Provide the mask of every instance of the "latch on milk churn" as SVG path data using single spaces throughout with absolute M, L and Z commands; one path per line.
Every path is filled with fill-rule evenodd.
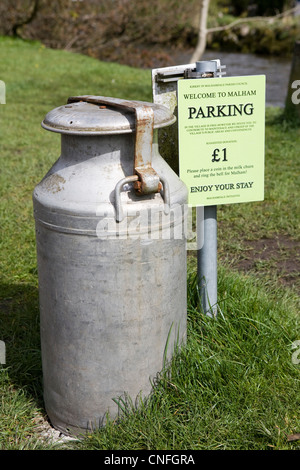
M 187 189 L 159 154 L 157 139 L 157 129 L 174 123 L 175 117 L 166 107 L 150 103 L 95 96 L 70 97 L 68 103 L 49 112 L 42 123 L 43 128 L 61 134 L 61 156 L 35 189 L 33 195 L 38 264 L 44 397 L 46 410 L 53 426 L 65 433 L 77 433 L 104 425 L 107 412 L 113 419 L 118 413 L 117 400 L 129 396 L 134 400 L 138 395 L 147 396 L 151 390 L 151 379 L 161 370 L 165 357 L 170 358 L 176 345 L 184 341 L 186 330 L 186 246 L 185 233 Z

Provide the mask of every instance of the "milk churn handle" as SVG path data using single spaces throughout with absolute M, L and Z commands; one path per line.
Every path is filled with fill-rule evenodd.
M 158 175 L 152 167 L 152 149 L 154 118 L 154 113 L 152 107 L 137 101 L 132 101 L 109 97 L 86 95 L 81 96 L 70 97 L 67 103 L 82 101 L 99 105 L 106 105 L 134 112 L 136 117 L 136 136 L 135 145 L 134 168 L 135 173 L 139 176 L 139 178 L 135 185 L 135 188 L 139 194 L 151 194 L 160 191 L 161 187 Z
M 135 175 L 127 177 L 122 180 L 117 184 L 115 192 L 116 194 L 116 204 L 117 220 L 121 221 L 122 213 L 120 199 L 119 195 L 122 187 L 125 183 L 134 182 L 134 187 L 137 193 L 141 195 L 157 193 L 161 191 L 163 182 L 165 206 L 166 210 L 169 203 L 169 191 L 167 181 L 159 177 L 152 167 L 152 150 L 154 119 L 154 112 L 152 106 L 136 101 L 132 101 L 109 97 L 86 95 L 68 98 L 68 103 L 78 102 L 81 101 L 99 105 L 106 105 L 134 112 L 136 119 L 136 135 L 135 144 L 134 167 Z
M 116 186 L 115 191 L 115 199 L 116 217 L 116 221 L 119 222 L 123 221 L 124 216 L 121 203 L 121 190 L 125 184 L 134 182 L 134 185 L 138 181 L 139 175 L 133 175 L 124 178 L 119 181 Z M 163 189 L 164 209 L 165 214 L 169 214 L 170 210 L 170 194 L 168 182 L 164 177 L 159 177 L 163 185 Z

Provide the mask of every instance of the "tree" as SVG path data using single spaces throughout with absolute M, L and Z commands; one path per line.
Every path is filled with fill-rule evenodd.
M 210 0 L 201 0 L 200 9 L 200 16 L 198 34 L 198 41 L 195 49 L 190 61 L 191 63 L 195 62 L 201 58 L 204 52 L 206 47 L 207 35 L 207 20 Z
M 36 17 L 39 7 L 39 0 L 15 0 L 12 6 L 12 2 L 2 0 L 0 4 L 0 35 L 6 35 L 19 36 L 19 31 L 23 26 L 28 24 Z
M 229 24 L 208 29 L 207 26 L 207 21 L 209 5 L 209 0 L 201 0 L 200 11 L 200 17 L 198 35 L 198 41 L 195 49 L 190 60 L 191 63 L 195 62 L 200 60 L 206 48 L 207 34 L 222 31 L 228 30 L 234 27 L 239 24 L 244 23 L 263 21 L 264 22 L 273 22 L 274 19 L 279 19 L 292 14 L 298 10 L 298 6 L 289 9 L 270 17 L 264 16 L 257 16 L 249 18 L 247 17 L 243 18 L 239 18 Z

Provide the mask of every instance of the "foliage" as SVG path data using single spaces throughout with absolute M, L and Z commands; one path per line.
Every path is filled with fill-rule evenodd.
M 150 68 L 161 66 L 172 65 L 172 59 L 166 51 L 173 49 L 196 47 L 199 27 L 200 7 L 199 0 L 154 0 L 150 2 L 146 0 L 54 0 L 50 2 L 46 0 L 0 0 L 0 34 L 40 41 L 49 48 L 64 49 L 82 53 L 103 60 Z M 290 55 L 295 38 L 300 34 L 298 17 L 289 17 L 287 23 L 281 20 L 274 23 L 251 23 L 226 31 L 210 33 L 207 38 L 207 48 L 259 53 L 268 53 L 280 55 Z M 265 2 L 232 2 L 228 0 L 210 0 L 207 26 L 212 28 L 229 24 L 239 15 L 244 16 L 260 15 L 277 13 L 284 1 L 266 2 L 273 8 L 266 8 Z M 289 1 L 285 1 L 285 7 L 292 6 Z
M 294 2 L 290 0 L 260 0 L 256 1 L 252 0 L 231 0 L 230 4 L 232 5 L 233 9 L 233 14 L 239 16 L 243 14 L 254 15 L 274 15 L 284 10 L 284 8 L 293 8 Z
M 197 0 L 191 0 L 183 2 L 178 0 L 154 0 L 150 2 L 146 0 L 113 0 L 87 1 L 55 0 L 51 2 L 44 0 L 27 0 L 23 2 L 19 0 L 15 6 L 8 0 L 2 0 L 0 7 L 0 34 L 17 35 L 25 39 L 37 39 L 43 42 L 47 47 L 62 49 L 66 48 L 81 52 L 103 60 L 117 61 L 126 50 L 127 59 L 132 55 L 132 60 L 127 61 L 128 65 L 135 60 L 134 55 L 143 55 L 143 45 L 175 43 L 184 42 L 191 33 L 195 15 L 195 10 L 197 15 Z
M 267 23 L 264 21 L 256 21 L 252 23 L 250 21 L 239 24 L 227 30 L 208 35 L 207 47 L 214 50 L 233 51 L 247 53 L 291 57 L 295 41 L 299 40 L 300 34 L 299 19 L 291 17 L 287 17 L 283 19 L 273 20 Z

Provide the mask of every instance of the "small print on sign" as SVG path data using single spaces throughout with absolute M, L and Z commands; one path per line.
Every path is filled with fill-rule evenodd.
M 265 75 L 215 78 L 178 80 L 178 124 L 179 146 L 180 177 L 188 187 L 189 195 L 189 202 L 190 206 L 213 205 L 264 200 L 264 156 L 265 134 Z

